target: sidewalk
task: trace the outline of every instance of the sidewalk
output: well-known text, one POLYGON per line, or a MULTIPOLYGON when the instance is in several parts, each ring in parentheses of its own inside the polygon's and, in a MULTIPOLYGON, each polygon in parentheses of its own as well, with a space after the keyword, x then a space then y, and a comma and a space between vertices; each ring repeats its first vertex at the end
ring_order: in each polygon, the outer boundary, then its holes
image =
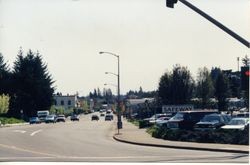
POLYGON ((122 142, 139 145, 148 146, 160 147, 171 148, 181 149, 200 150, 210 151, 221 152, 244 153, 249 154, 249 146, 243 145, 238 145, 222 144, 202 143, 187 142, 171 141, 160 139, 154 138, 146 132, 146 129, 140 129, 136 126, 131 123, 127 122, 125 118, 123 121, 123 129, 120 130, 120 134, 118 135, 116 134, 112 137, 116 140, 122 142))

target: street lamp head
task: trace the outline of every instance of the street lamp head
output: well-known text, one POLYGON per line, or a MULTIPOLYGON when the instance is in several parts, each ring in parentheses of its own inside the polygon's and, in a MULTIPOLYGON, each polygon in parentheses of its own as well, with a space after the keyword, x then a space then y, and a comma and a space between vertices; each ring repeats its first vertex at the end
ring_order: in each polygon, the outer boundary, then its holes
POLYGON ((108 74, 108 72, 105 72, 105 74, 108 74))
POLYGON ((105 83, 104 85, 106 86, 108 84, 105 83))
POLYGON ((105 52, 99 52, 99 54, 103 54, 105 52))

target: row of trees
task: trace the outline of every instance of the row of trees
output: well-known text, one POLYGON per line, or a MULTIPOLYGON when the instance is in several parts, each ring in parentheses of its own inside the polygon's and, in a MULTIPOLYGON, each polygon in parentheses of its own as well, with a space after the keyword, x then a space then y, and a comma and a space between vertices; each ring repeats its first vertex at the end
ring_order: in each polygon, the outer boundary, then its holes
POLYGON ((21 48, 14 63, 12 70, 8 66, 4 61, 3 55, 1 53, 0 56, 0 94, 8 94, 10 97, 10 107, 8 113, 9 116, 19 117, 22 116, 27 117, 34 116, 38 110, 44 110, 49 109, 52 104, 53 100, 54 87, 52 86, 54 82, 52 78, 47 69, 47 65, 43 62, 42 57, 39 52, 34 52, 29 50, 25 56, 21 48))
POLYGON ((156 95, 156 91, 143 91, 142 87, 139 87, 139 88, 138 92, 137 90, 133 91, 134 90, 129 90, 129 93, 128 91, 126 95, 127 97, 128 98, 147 98, 154 97, 156 95))
POLYGON ((109 87, 108 89, 104 88, 102 93, 101 91, 98 87, 97 89, 94 89, 94 91, 89 93, 89 97, 93 99, 96 98, 103 99, 104 98, 109 99, 107 98, 112 98, 113 95, 111 90, 109 87))
MULTIPOLYGON (((239 76, 235 78, 231 78, 224 72, 219 68, 214 68, 210 71, 205 67, 198 70, 197 80, 195 81, 191 75, 191 74, 187 67, 183 67, 179 65, 175 65, 171 72, 168 71, 161 76, 158 89, 158 93, 159 101, 163 104, 188 104, 191 102, 191 98, 198 98, 200 102, 202 108, 208 108, 211 102, 211 98, 216 98, 218 102, 217 106, 219 110, 224 111, 222 110, 227 110, 227 98, 232 97, 241 97, 241 96, 245 97, 247 104, 249 100, 247 96, 250 91, 240 91, 240 81, 234 81, 241 77, 239 76)), ((243 60, 244 67, 249 65, 249 60, 247 56, 243 60)), ((237 74, 240 75, 240 73, 237 74)))

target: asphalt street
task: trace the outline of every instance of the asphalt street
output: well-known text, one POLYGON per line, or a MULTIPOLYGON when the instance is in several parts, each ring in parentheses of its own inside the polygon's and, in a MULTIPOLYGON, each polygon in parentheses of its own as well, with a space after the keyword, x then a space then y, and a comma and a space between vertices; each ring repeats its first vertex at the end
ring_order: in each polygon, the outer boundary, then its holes
POLYGON ((68 119, 65 123, 45 124, 46 123, 31 125, 16 126, 10 127, 0 128, 0 161, 3 162, 24 162, 28 161, 35 162, 39 161, 53 162, 55 161, 60 162, 64 161, 77 162, 165 162, 174 163, 178 162, 183 163, 190 163, 194 162, 205 163, 248 163, 249 156, 248 154, 228 153, 221 152, 199 151, 177 149, 173 149, 154 147, 140 146, 118 142, 113 139, 113 136, 116 131, 116 121, 104 121, 104 117, 100 117, 100 121, 91 121, 91 114, 87 115, 82 115, 79 122, 73 122, 68 119))

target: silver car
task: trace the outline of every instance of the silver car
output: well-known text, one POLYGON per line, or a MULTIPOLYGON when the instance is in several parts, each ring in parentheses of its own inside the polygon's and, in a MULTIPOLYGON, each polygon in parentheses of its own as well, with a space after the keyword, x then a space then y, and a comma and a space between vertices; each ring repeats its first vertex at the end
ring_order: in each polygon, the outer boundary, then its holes
POLYGON ((248 126, 249 128, 249 118, 233 118, 228 124, 221 127, 223 129, 232 129, 243 130, 247 128, 248 126))
POLYGON ((56 116, 54 115, 48 115, 47 117, 46 115, 45 122, 46 123, 55 123, 56 121, 56 116))

